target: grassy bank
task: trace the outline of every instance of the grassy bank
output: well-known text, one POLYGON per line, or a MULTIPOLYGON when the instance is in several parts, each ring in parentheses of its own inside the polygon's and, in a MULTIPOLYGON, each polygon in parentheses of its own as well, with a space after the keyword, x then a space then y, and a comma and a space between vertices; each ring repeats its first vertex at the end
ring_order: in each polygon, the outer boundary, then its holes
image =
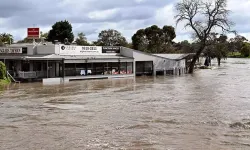
POLYGON ((0 87, 2 87, 9 84, 10 82, 11 84, 11 80, 7 75, 7 73, 5 64, 1 61, 0 62, 0 87))
POLYGON ((9 84, 12 83, 8 80, 6 80, 0 79, 0 86, 4 86, 9 84))
POLYGON ((250 56, 246 57, 244 56, 239 52, 235 52, 231 53, 232 52, 228 53, 228 58, 250 58, 250 56))

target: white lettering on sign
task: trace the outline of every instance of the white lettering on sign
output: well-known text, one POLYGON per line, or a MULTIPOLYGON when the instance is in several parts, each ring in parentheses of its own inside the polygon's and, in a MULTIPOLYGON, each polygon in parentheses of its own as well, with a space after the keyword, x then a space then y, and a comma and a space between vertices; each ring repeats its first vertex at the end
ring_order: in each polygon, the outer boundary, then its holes
POLYGON ((60 45, 60 55, 100 55, 102 52, 102 47, 98 46, 81 46, 65 45, 60 45))
POLYGON ((0 53, 4 54, 2 53, 7 54, 21 54, 22 52, 22 48, 14 48, 0 47, 0 53))

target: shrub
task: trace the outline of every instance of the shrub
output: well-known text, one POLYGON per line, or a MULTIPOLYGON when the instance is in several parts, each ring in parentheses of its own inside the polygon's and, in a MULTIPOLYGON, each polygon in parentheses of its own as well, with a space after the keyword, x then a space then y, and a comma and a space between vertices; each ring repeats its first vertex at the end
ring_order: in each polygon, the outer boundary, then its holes
POLYGON ((248 57, 250 54, 250 44, 246 43, 244 43, 242 48, 241 49, 240 53, 241 51, 241 53, 244 57, 248 57))
POLYGON ((6 67, 4 63, 0 61, 0 79, 5 79, 3 80, 7 79, 6 75, 7 71, 6 73, 6 67))

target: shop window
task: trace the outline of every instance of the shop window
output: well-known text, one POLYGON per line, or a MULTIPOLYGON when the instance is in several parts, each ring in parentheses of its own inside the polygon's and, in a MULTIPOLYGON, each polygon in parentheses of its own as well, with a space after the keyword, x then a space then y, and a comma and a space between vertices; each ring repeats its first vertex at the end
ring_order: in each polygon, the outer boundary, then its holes
POLYGON ((93 63, 88 63, 87 66, 87 75, 93 75, 94 73, 94 68, 93 63))
POLYGON ((113 62, 111 63, 110 63, 112 68, 112 72, 110 73, 114 74, 112 75, 119 74, 119 62, 113 62))
POLYGON ((120 67, 120 74, 127 74, 127 68, 126 64, 128 63, 124 62, 121 62, 120 67))
POLYGON ((133 74, 133 62, 128 62, 127 65, 127 74, 133 74))
POLYGON ((68 63, 66 64, 65 65, 65 76, 75 76, 76 74, 75 64, 73 63, 68 63))
POLYGON ((22 54, 27 54, 28 52, 28 51, 27 47, 23 47, 22 50, 22 54))
POLYGON ((110 74, 112 74, 112 66, 111 68, 112 63, 104 63, 104 73, 105 75, 110 74))
POLYGON ((94 64, 94 68, 95 70, 94 69, 95 75, 103 75, 104 73, 104 63, 94 63, 93 66, 94 64))
POLYGON ((150 62, 145 62, 144 66, 145 64, 145 70, 143 70, 147 73, 152 73, 153 71, 153 63, 149 61, 150 62))
POLYGON ((33 68, 34 71, 42 71, 42 63, 40 62, 35 62, 33 68))
POLYGON ((82 74, 82 75, 86 74, 84 73, 86 69, 86 64, 84 63, 77 63, 76 66, 76 75, 78 76, 82 74))

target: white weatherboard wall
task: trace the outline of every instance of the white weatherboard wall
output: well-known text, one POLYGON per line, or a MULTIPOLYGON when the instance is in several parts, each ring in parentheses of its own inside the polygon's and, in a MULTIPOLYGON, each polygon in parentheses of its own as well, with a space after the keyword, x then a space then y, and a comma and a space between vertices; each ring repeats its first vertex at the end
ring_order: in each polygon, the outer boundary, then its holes
POLYGON ((130 57, 134 58, 134 61, 153 61, 154 66, 154 70, 156 71, 171 70, 175 68, 185 68, 185 60, 174 60, 161 57, 156 56, 142 52, 135 50, 123 47, 121 51, 121 53, 123 56, 130 57))

